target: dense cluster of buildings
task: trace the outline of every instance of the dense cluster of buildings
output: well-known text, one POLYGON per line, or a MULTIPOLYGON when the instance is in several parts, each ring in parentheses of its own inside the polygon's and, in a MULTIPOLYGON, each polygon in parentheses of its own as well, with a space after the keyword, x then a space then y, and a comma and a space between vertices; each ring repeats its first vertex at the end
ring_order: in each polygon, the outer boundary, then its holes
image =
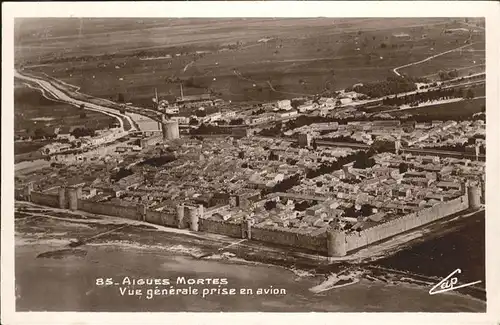
MULTIPOLYGON (((173 104, 155 99, 161 113, 160 131, 134 132, 99 131, 92 136, 59 135, 55 142, 42 148, 40 152, 51 157, 51 166, 16 176, 16 186, 30 188, 41 193, 56 196, 71 188, 71 193, 86 201, 87 208, 101 209, 100 203, 109 203, 117 207, 141 206, 153 212, 183 215, 185 206, 194 207, 202 220, 210 220, 217 231, 218 222, 225 223, 226 231, 236 224, 259 229, 261 236, 268 230, 307 235, 306 247, 313 247, 320 236, 325 241, 327 230, 335 229, 345 234, 358 233, 447 202, 454 204, 466 196, 471 183, 484 193, 485 162, 462 159, 406 154, 399 150, 399 146, 427 148, 462 146, 468 151, 477 151, 485 146, 485 125, 483 121, 434 121, 427 123, 389 119, 383 120, 315 123, 287 131, 284 138, 270 138, 251 136, 251 130, 295 118, 303 114, 341 119, 365 116, 365 113, 349 105, 364 98, 355 92, 341 92, 334 98, 301 99, 294 103, 290 100, 281 100, 240 112, 218 109, 208 114, 201 114, 207 106, 217 106, 218 102, 209 95, 185 96, 181 95, 173 104), (231 135, 208 137, 180 137, 179 124, 195 126, 201 123, 231 127, 231 135), (395 154, 386 152, 368 154, 355 146, 323 146, 318 139, 370 145, 379 140, 393 142, 396 147, 395 154), (178 115, 182 108, 195 108, 199 114, 188 117, 178 115), (359 163, 358 159, 371 160, 371 164, 359 163), (78 195, 72 188, 77 183, 78 195)), ((198 230, 198 221, 191 219, 191 230, 198 230)), ((78 208, 78 198, 71 203, 78 208)))
POLYGON ((480 120, 470 121, 434 121, 427 123, 419 123, 412 121, 402 122, 399 120, 381 120, 379 121, 357 121, 340 124, 338 122, 320 123, 316 123, 304 126, 285 132, 285 136, 295 136, 299 134, 311 134, 312 137, 320 139, 339 139, 361 143, 370 145, 377 140, 395 141, 399 139, 403 146, 413 147, 428 148, 451 147, 457 145, 469 146, 472 152, 475 148, 476 144, 485 148, 485 135, 486 131, 484 121, 480 120))
POLYGON ((354 168, 352 162, 344 165, 337 169, 311 178, 306 175, 308 171, 318 169, 323 164, 337 161, 356 152, 352 148, 320 147, 313 149, 296 147, 289 141, 254 137, 237 139, 231 137, 200 140, 188 139, 155 143, 151 136, 136 134, 135 142, 139 144, 140 150, 122 152, 111 160, 103 158, 99 160, 70 165, 55 163, 51 166, 15 180, 17 185, 34 182, 37 190, 47 193, 57 190, 58 186, 70 184, 83 184, 82 190, 84 198, 97 202, 108 202, 126 206, 140 203, 156 211, 172 211, 180 204, 186 203, 204 206, 208 211, 217 210, 204 216, 209 219, 236 222, 249 219, 253 224, 270 229, 296 229, 302 233, 316 234, 334 226, 347 232, 369 228, 409 213, 460 197, 465 192, 465 182, 469 180, 484 184, 484 163, 465 159, 443 158, 428 156, 396 155, 388 153, 374 155, 375 165, 362 169, 354 168))

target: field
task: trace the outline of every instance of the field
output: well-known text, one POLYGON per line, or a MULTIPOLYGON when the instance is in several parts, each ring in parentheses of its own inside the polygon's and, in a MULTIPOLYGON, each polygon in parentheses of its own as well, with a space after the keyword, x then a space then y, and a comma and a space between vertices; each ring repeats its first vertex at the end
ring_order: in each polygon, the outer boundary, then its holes
MULTIPOLYGON (((114 123, 115 119, 107 115, 92 111, 84 110, 85 118, 80 116, 81 111, 76 107, 47 99, 37 90, 29 87, 22 83, 16 81, 14 89, 14 132, 16 136, 22 138, 35 135, 37 130, 44 130, 49 133, 53 133, 56 127, 62 127, 81 126, 94 129, 103 129, 114 123)), ((15 162, 41 158, 41 154, 37 150, 50 142, 50 140, 43 140, 18 141, 14 143, 15 162)))
POLYGON ((115 121, 115 119, 107 115, 92 111, 84 110, 85 118, 80 117, 81 111, 76 107, 66 104, 57 102, 47 99, 37 90, 28 87, 20 83, 16 83, 14 91, 14 103, 15 107, 14 128, 16 135, 23 135, 32 134, 34 130, 39 128, 46 129, 64 126, 83 126, 94 129, 102 129, 107 127, 115 121))
POLYGON ((456 69, 460 76, 465 76, 471 73, 485 72, 485 42, 480 40, 479 40, 470 46, 457 51, 448 53, 425 62, 416 65, 401 69, 400 72, 413 76, 426 77, 430 79, 437 79, 437 73, 440 71, 448 71, 456 69))
MULTIPOLYGON (((444 33, 444 30, 464 27, 462 20, 442 18, 332 19, 312 19, 57 19, 46 21, 24 19, 16 22, 16 64, 23 64, 26 70, 42 73, 81 87, 81 92, 113 100, 122 92, 126 100, 141 106, 151 106, 155 86, 161 97, 171 100, 180 95, 179 82, 167 82, 167 78, 183 81, 185 95, 196 94, 213 91, 225 99, 238 102, 249 101, 260 102, 329 92, 351 86, 356 83, 382 80, 394 75, 393 68, 424 59, 434 54, 455 48, 469 39, 473 42, 484 42, 484 34, 480 28, 477 33, 444 33)), ((450 57, 437 57, 447 63, 446 68, 462 68, 472 65, 469 58, 455 57, 450 52, 450 57)), ((465 52, 478 59, 484 52, 465 52)), ((429 74, 438 72, 432 67, 424 70, 429 74)), ((420 66, 414 66, 419 73, 420 66)))

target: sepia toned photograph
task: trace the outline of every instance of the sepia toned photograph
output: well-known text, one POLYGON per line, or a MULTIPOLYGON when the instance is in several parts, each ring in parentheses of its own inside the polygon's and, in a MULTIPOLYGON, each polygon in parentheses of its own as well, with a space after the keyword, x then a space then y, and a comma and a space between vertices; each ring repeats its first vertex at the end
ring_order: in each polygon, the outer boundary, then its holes
POLYGON ((485 17, 263 17, 259 18, 225 17, 51 17, 14 18, 13 121, 13 171, 14 283, 16 312, 373 312, 487 313, 485 232, 486 184, 486 21, 485 17))

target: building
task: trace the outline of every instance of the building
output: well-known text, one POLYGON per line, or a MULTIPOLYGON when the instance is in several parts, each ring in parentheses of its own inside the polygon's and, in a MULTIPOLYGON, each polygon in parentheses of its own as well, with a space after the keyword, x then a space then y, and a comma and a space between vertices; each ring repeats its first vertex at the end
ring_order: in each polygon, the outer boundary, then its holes
POLYGON ((311 134, 307 133, 305 134, 299 134, 298 137, 298 142, 300 147, 309 147, 311 146, 312 138, 311 134))
POLYGON ((204 105, 211 105, 209 106, 215 105, 215 101, 216 102, 214 98, 212 98, 211 94, 206 94, 194 95, 184 96, 183 92, 182 83, 181 86, 181 96, 176 99, 176 104, 180 106, 194 107, 198 107, 204 105))
POLYGON ((292 108, 291 104, 291 100, 281 100, 277 102, 277 107, 281 110, 291 110, 292 108))
POLYGON ((399 120, 376 120, 378 121, 373 121, 372 124, 374 128, 379 127, 397 127, 401 125, 401 121, 399 120))
POLYGON ((189 124, 190 119, 188 117, 180 116, 174 116, 170 118, 172 121, 176 121, 179 124, 189 124))
POLYGON ((169 120, 162 122, 162 128, 163 140, 171 140, 180 138, 179 133, 179 126, 177 121, 169 120))
POLYGON ((266 113, 268 114, 263 114, 256 116, 252 116, 248 121, 249 124, 259 124, 269 122, 274 120, 275 119, 275 115, 271 113, 266 113))
POLYGON ((291 110, 284 112, 280 112, 279 115, 280 118, 286 118, 291 117, 299 115, 298 114, 297 110, 291 110))
POLYGON ((232 128, 232 136, 235 138, 241 138, 246 137, 250 135, 251 135, 251 133, 250 129, 243 127, 239 127, 237 128, 232 128))

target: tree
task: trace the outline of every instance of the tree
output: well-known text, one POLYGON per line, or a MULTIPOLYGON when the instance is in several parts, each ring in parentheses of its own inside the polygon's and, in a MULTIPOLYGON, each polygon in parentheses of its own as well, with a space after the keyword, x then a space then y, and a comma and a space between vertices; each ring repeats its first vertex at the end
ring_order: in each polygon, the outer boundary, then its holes
POLYGON ((363 169, 369 168, 375 165, 375 160, 369 156, 364 152, 362 151, 357 154, 356 159, 353 165, 354 168, 363 169))
POLYGON ((35 137, 33 138, 38 139, 44 138, 48 136, 48 134, 45 129, 40 128, 36 128, 38 129, 35 129, 34 133, 35 137))
POLYGON ((83 119, 87 117, 87 116, 85 112, 81 112, 80 114, 80 118, 83 119))
POLYGON ((473 89, 468 89, 466 95, 465 99, 466 98, 467 99, 471 99, 475 97, 475 95, 473 91, 471 90, 473 89))
POLYGON ((95 130, 86 128, 76 128, 70 133, 76 138, 78 138, 86 136, 94 136, 95 134, 95 130))
POLYGON ((352 206, 344 210, 345 214, 346 217, 357 218, 357 217, 359 214, 359 213, 355 208, 353 204, 352 206))
POLYGON ((189 122, 189 125, 197 125, 199 123, 197 119, 193 118, 191 118, 189 122))
POLYGON ((402 161, 399 165, 399 172, 400 174, 404 173, 408 171, 408 164, 403 162, 402 161))
POLYGON ((366 217, 372 214, 372 211, 373 207, 371 205, 367 204, 363 204, 361 207, 361 215, 366 217))
POLYGON ((83 105, 82 103, 79 108, 81 109, 79 110, 83 110, 85 107, 84 103, 83 105))
POLYGON ((387 44, 383 43, 381 43, 380 46, 380 48, 385 49, 387 46, 387 44))
POLYGON ((315 151, 316 150, 318 146, 317 145, 315 137, 312 142, 312 147, 315 151))
POLYGON ((271 161, 275 161, 279 159, 279 156, 278 155, 273 152, 275 151, 271 151, 268 158, 271 161))
POLYGON ((203 110, 197 110, 195 113, 196 116, 199 117, 205 117, 207 115, 205 111, 203 110))
POLYGON ((239 118, 231 120, 229 124, 232 125, 242 125, 244 121, 243 120, 242 118, 239 118))
POLYGON ((269 211, 275 208, 276 208, 277 203, 275 202, 277 201, 267 201, 264 205, 264 209, 265 207, 266 211, 269 211))
POLYGON ((374 153, 391 152, 395 150, 395 146, 394 142, 385 140, 377 140, 371 145, 370 149, 374 149, 373 150, 374 153))

